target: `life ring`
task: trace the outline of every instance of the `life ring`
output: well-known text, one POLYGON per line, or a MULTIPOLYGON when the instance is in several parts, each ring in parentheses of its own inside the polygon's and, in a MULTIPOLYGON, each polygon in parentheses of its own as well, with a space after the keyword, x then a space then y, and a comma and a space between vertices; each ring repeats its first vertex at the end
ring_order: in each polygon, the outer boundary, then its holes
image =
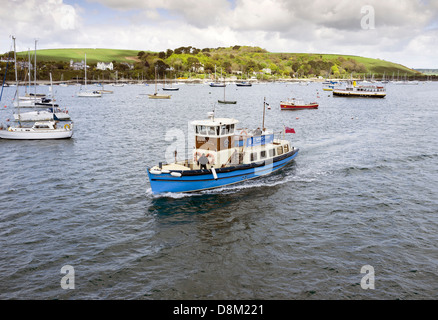
POLYGON ((244 140, 248 134, 245 130, 242 130, 240 133, 240 135, 239 140, 244 140))
POLYGON ((202 154, 201 152, 196 152, 194 155, 194 161, 197 162, 199 158, 200 156, 201 158, 202 154))
POLYGON ((68 130, 66 129, 70 130, 70 125, 69 124, 65 124, 64 127, 64 129, 68 130))
POLYGON ((9 126, 8 131, 12 132, 12 127, 10 127, 9 126))
POLYGON ((209 153, 205 156, 208 158, 209 162, 209 164, 214 164, 214 155, 210 153, 209 153))

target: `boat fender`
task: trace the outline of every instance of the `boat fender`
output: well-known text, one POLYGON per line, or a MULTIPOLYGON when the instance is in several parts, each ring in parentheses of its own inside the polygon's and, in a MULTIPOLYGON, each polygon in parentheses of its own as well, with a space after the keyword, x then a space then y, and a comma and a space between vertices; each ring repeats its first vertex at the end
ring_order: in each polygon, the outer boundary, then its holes
POLYGON ((183 175, 181 173, 177 172, 171 172, 171 175, 175 177, 180 177, 183 175))
POLYGON ((158 175, 162 173, 160 170, 152 169, 151 168, 150 173, 153 174, 158 175))
POLYGON ((217 180, 218 179, 217 174, 215 168, 212 167, 211 169, 214 179, 217 180))
POLYGON ((64 129, 69 130, 70 130, 70 125, 69 124, 65 124, 64 129))
POLYGON ((170 173, 170 171, 168 170, 161 170, 162 173, 170 173))

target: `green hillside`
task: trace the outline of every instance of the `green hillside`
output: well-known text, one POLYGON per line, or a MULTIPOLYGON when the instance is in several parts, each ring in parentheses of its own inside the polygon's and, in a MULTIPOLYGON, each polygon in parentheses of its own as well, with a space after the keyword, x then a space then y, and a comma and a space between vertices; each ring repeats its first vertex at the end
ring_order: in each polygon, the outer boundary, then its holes
MULTIPOLYGON (((350 55, 293 53, 274 53, 258 47, 236 46, 230 47, 206 48, 200 49, 189 46, 158 52, 130 50, 82 48, 37 50, 38 72, 38 79, 45 80, 49 77, 49 73, 53 74, 54 79, 62 78, 68 80, 83 76, 83 71, 74 70, 69 66, 70 60, 77 62, 83 61, 87 56, 87 63, 90 67, 88 75, 90 79, 114 79, 116 69, 120 79, 154 79, 156 66, 161 78, 167 73, 168 77, 197 78, 211 78, 216 71, 217 75, 234 76, 241 80, 250 77, 256 77, 261 80, 309 78, 321 77, 326 78, 374 77, 378 79, 384 75, 388 78, 400 76, 412 79, 416 78, 421 79, 425 76, 420 72, 395 63, 383 60, 350 55), (114 62, 114 71, 102 71, 96 69, 96 62, 114 62)), ((18 59, 28 61, 28 51, 17 53, 18 59)), ((13 74, 9 70, 7 78, 13 80, 13 74)))

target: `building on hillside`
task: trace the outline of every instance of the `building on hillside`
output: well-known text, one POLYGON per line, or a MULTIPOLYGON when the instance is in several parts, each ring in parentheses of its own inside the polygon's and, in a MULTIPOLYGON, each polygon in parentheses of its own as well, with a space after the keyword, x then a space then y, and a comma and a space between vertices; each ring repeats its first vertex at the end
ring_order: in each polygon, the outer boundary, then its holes
POLYGON ((102 62, 98 62, 97 65, 96 69, 101 70, 113 70, 113 64, 112 62, 108 63, 102 62))
POLYGON ((32 63, 25 61, 17 61, 17 65, 20 66, 21 69, 28 69, 32 70, 33 68, 33 67, 32 63))
POLYGON ((266 68, 262 69, 263 73, 267 74, 271 74, 271 72, 272 72, 270 68, 266 68))
POLYGON ((204 68, 204 64, 200 63, 196 63, 192 64, 192 66, 190 70, 191 70, 191 72, 199 73, 203 73, 205 71, 204 68))
MULTIPOLYGON (((70 61, 70 68, 72 68, 74 70, 84 70, 84 68, 85 64, 83 60, 80 62, 74 62, 72 58, 70 61)), ((87 70, 89 67, 90 66, 87 66, 87 70)))

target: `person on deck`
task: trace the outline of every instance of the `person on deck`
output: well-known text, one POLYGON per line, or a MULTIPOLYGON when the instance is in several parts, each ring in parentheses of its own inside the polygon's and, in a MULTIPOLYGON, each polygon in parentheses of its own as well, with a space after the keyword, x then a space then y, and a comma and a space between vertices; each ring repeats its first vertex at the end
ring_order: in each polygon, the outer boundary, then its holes
POLYGON ((208 158, 206 157, 205 153, 198 159, 198 163, 200 166, 201 171, 203 169, 207 169, 207 165, 209 162, 208 158))

